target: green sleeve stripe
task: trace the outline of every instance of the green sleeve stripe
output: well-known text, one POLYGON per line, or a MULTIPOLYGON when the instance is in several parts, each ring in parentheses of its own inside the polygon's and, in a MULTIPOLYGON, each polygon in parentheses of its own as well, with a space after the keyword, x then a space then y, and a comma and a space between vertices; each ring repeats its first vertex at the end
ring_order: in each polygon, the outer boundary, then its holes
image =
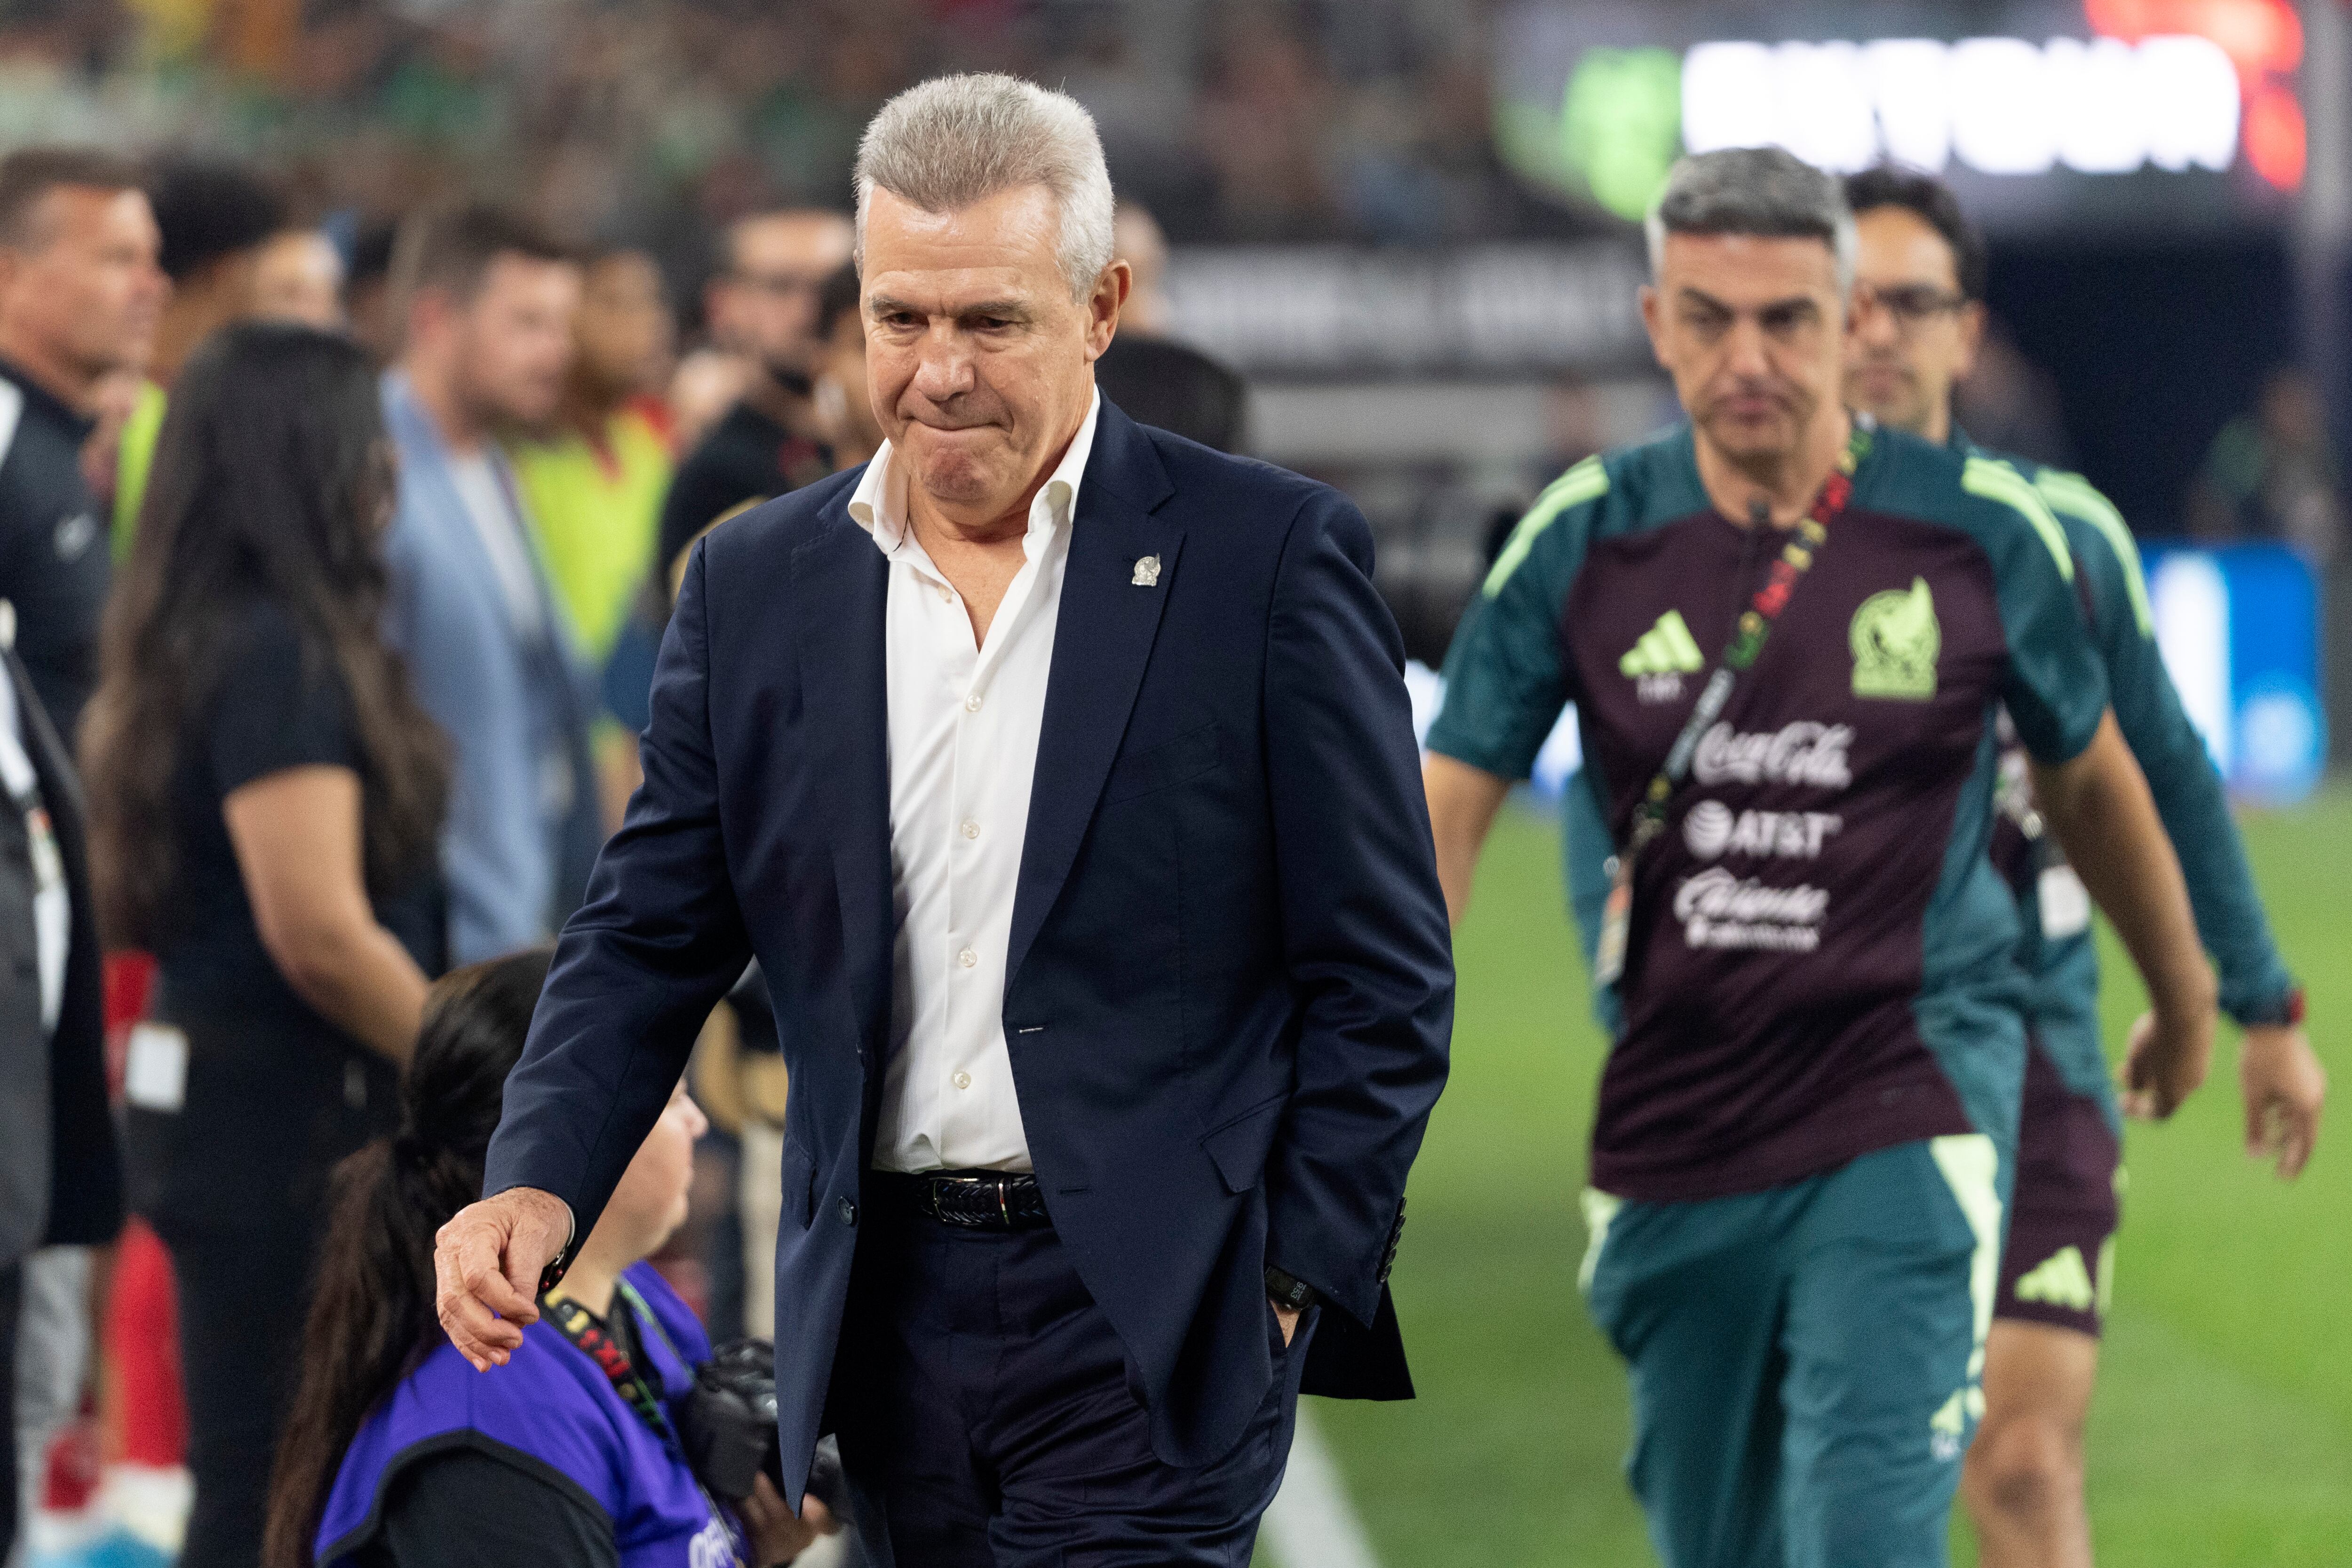
POLYGON ((1494 599, 1528 556, 1539 536, 1568 508, 1600 497, 1610 487, 1607 474, 1600 457, 1594 455, 1570 467, 1541 494, 1516 528, 1486 580, 1482 591, 1484 598, 1494 599))
POLYGON ((2002 461, 1973 455, 1965 461, 1963 488, 1974 495, 2008 505, 2031 522, 2050 550, 2064 580, 2074 581, 2074 563, 2062 528, 2040 493, 2017 470, 2002 461))
POLYGON ((2116 553, 2121 566, 2137 627, 2143 638, 2154 635, 2152 610, 2137 542, 2126 520, 2111 502, 2079 475, 2045 469, 2035 477, 2036 487, 2053 509, 2084 520, 2099 531, 2116 553))

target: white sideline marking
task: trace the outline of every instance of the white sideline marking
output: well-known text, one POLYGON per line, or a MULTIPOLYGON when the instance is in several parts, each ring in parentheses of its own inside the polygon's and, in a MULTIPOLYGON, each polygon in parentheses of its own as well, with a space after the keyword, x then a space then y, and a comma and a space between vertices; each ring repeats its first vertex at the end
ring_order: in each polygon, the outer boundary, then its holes
POLYGON ((1301 1401, 1297 1409, 1293 1446, 1283 1482, 1262 1523, 1266 1543, 1283 1568, 1380 1568, 1331 1455, 1316 1428, 1307 1403, 1301 1401))

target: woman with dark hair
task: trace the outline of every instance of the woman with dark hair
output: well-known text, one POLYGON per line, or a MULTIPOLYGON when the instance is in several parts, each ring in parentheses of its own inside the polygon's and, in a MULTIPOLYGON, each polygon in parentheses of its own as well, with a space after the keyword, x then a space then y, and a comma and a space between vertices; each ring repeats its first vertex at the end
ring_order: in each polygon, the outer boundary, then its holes
POLYGON ((387 584, 378 540, 393 503, 394 473, 371 366, 349 340, 306 327, 253 323, 224 329, 184 367, 162 432, 132 554, 104 626, 100 686, 83 724, 95 899, 110 943, 148 948, 160 961, 155 1018, 134 1031, 126 1080, 131 1197, 173 1253, 195 1497, 183 1563, 249 1565, 258 1553, 271 1454, 285 1401, 330 1170, 393 1122, 398 1074, 446 943, 436 844, 447 784, 443 743, 378 634, 387 584))
POLYGON ((764 1475, 738 1513, 712 1502, 686 1464, 677 1412, 710 1346, 690 1311, 645 1260, 683 1221, 701 1112, 679 1091, 630 1165, 569 1272, 506 1365, 478 1375, 446 1340, 436 1319, 433 1253, 436 1229, 480 1194, 486 1154, 550 959, 543 950, 467 967, 436 987, 403 1087, 399 1134, 353 1155, 336 1174, 333 1214, 302 1352, 301 1377, 272 1492, 264 1568, 597 1568, 601 1565, 761 1568, 792 1560, 830 1520, 813 1498, 806 1523, 793 1517, 764 1475))

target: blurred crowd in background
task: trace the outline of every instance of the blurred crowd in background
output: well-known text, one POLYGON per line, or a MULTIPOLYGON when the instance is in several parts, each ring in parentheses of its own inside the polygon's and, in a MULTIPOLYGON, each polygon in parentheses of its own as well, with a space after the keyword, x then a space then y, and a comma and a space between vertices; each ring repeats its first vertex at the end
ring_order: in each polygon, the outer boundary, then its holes
POLYGON ((484 185, 570 232, 648 239, 668 254, 693 245, 697 227, 768 203, 839 200, 860 130, 883 100, 920 78, 951 69, 1004 69, 1062 86, 1095 113, 1118 185, 1189 238, 1427 240, 1575 229, 1579 221, 1507 178, 1492 149, 1480 8, 1425 0, 1270 6, 1227 0, 1173 0, 1141 7, 1104 0, 814 0, 782 6, 752 0, 537 0, 491 5, 447 0, 29 0, 0 19, 0 134, 40 127, 224 144, 271 160, 309 205, 394 212, 451 187, 484 185))

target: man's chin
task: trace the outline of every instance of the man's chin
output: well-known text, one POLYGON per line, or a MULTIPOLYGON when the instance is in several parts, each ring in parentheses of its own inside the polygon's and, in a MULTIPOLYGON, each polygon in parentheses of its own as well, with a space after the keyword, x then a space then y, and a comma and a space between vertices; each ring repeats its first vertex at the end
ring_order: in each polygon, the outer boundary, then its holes
POLYGON ((1700 423, 1709 441, 1726 456, 1737 462, 1766 462, 1793 454, 1799 444, 1797 422, 1787 417, 1751 420, 1717 415, 1700 423))

